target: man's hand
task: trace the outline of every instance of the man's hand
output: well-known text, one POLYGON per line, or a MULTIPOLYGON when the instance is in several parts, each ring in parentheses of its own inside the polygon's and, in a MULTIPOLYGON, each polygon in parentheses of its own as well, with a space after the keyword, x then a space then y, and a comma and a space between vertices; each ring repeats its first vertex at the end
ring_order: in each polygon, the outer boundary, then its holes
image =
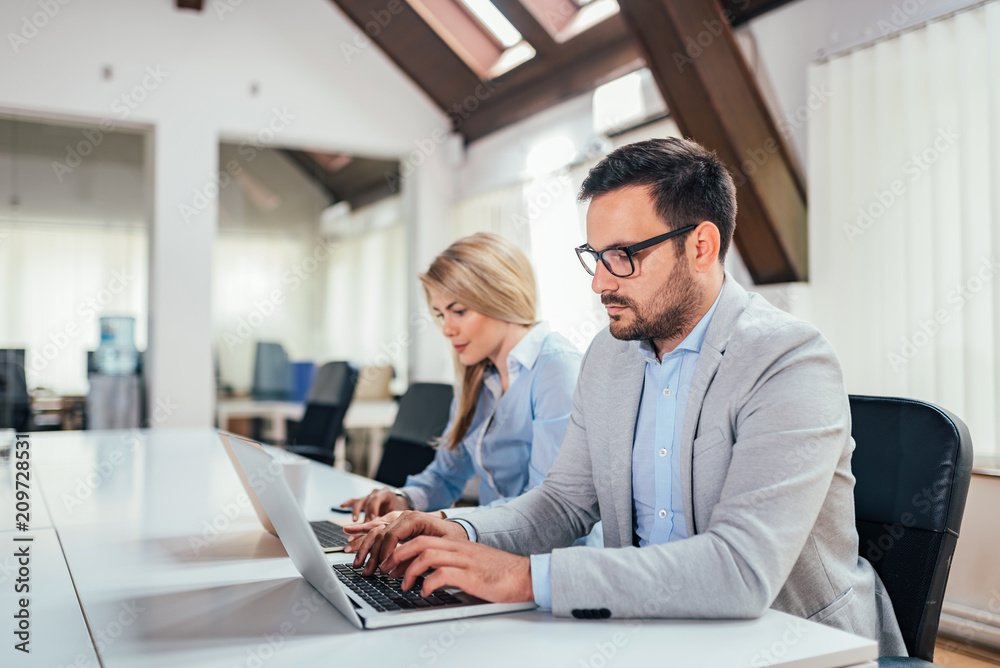
MULTIPOLYGON (((349 554, 358 550, 367 534, 367 533, 355 535, 345 547, 344 552, 349 554)), ((385 524, 389 524, 399 517, 404 511, 397 510, 389 512, 384 515, 374 518, 385 524)), ((443 519, 447 517, 443 511, 434 511, 426 514, 434 517, 443 519)), ((379 524, 375 523, 376 529, 379 524)))
POLYGON ((382 570, 394 578, 404 574, 402 588, 407 591, 414 585, 416 577, 432 570, 424 579, 420 595, 426 597, 440 587, 453 586, 487 601, 499 603, 533 601, 533 593, 529 557, 515 555, 487 546, 467 541, 457 541, 428 536, 421 536, 397 547, 382 565, 382 570))
POLYGON ((354 521, 359 521, 360 512, 364 512, 367 521, 392 511, 410 510, 410 506, 405 497, 396 494, 388 488, 373 490, 368 496, 346 500, 340 507, 345 508, 352 505, 352 516, 354 521))
POLYGON ((344 531, 350 535, 365 535, 357 551, 353 566, 357 568, 364 564, 363 575, 368 576, 374 574, 376 567, 386 560, 400 542, 408 541, 419 536, 430 536, 448 539, 452 541, 468 541, 468 535, 463 527, 457 523, 437 518, 430 514, 413 511, 402 512, 391 524, 379 519, 361 524, 344 527, 344 531))

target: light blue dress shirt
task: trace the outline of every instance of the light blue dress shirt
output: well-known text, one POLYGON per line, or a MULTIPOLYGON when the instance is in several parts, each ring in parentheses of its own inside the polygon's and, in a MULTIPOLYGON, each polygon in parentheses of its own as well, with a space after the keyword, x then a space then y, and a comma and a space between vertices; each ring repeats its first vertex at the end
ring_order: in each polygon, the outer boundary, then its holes
MULTIPOLYGON (((647 362, 633 443, 632 471, 633 527, 639 538, 639 547, 687 538, 687 533, 681 493, 679 447, 690 387, 705 335, 721 296, 721 290, 712 306, 680 344, 659 361, 650 341, 641 341, 634 344, 647 362)), ((551 593, 550 554, 530 556, 533 594, 536 605, 543 610, 551 610, 551 593)), ((468 522, 461 522, 468 532, 471 527, 468 522)), ((476 540, 474 529, 469 539, 476 540)))
MULTIPOLYGON (((402 490, 408 496, 415 510, 427 511, 447 508, 460 497, 467 481, 478 473, 480 481, 479 500, 484 507, 500 504, 520 495, 539 484, 550 469, 565 435, 572 406, 572 396, 578 377, 582 356, 567 339, 540 323, 534 326, 511 351, 507 356, 508 391, 502 392, 499 374, 493 366, 488 366, 471 425, 457 449, 439 448, 432 463, 421 473, 409 476, 402 490)), ((452 405, 452 421, 457 405, 457 396, 452 405)))

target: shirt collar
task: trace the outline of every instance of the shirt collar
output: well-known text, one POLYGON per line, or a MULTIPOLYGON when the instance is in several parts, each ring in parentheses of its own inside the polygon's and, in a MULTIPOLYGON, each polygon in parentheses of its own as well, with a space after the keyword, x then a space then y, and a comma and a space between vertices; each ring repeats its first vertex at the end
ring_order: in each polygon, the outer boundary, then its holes
MULTIPOLYGON (((706 333, 720 300, 722 293, 721 289, 712 305, 682 342, 668 355, 681 350, 699 353, 705 338, 706 333)), ((638 342, 638 349, 647 362, 658 362, 655 349, 650 340, 646 339, 638 342)))
MULTIPOLYGON (((514 347, 507 356, 508 384, 513 384, 522 369, 531 369, 537 360, 545 339, 551 331, 547 323, 539 322, 530 329, 521 340, 514 347)), ((496 369, 492 364, 488 366, 488 377, 499 373, 496 369)), ((495 389, 491 383, 491 390, 495 389)), ((497 382, 496 387, 500 387, 497 382)))
POLYGON ((508 371, 514 371, 514 364, 520 364, 525 370, 533 367, 540 353, 544 340, 551 331, 547 323, 541 322, 533 326, 509 353, 507 359, 508 371))

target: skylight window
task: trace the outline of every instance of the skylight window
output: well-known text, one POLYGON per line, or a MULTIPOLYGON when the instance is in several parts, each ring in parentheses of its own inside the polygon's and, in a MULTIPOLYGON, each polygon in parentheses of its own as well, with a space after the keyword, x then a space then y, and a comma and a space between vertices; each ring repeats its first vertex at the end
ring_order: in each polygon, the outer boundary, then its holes
POLYGON ((490 0, 406 0, 410 5, 458 56, 484 81, 493 79, 534 57, 535 51, 520 33, 490 0))
POLYGON ((522 41, 522 36, 519 32, 493 4, 490 0, 460 0, 483 24, 500 42, 506 48, 511 48, 522 41))
POLYGON ((522 0, 522 3, 557 43, 563 43, 587 30, 619 12, 617 0, 522 0))

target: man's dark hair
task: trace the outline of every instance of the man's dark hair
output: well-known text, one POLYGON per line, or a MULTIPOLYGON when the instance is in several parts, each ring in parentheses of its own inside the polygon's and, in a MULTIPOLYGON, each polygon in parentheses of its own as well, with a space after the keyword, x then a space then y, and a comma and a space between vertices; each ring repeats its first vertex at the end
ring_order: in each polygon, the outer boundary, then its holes
MULTIPOLYGON (((706 220, 716 225, 720 234, 719 262, 723 262, 734 232, 737 207, 735 186, 731 175, 715 154, 694 141, 672 137, 647 140, 627 145, 613 151, 590 170, 581 187, 580 202, 630 186, 644 186, 649 188, 658 214, 671 230, 697 224, 706 220)), ((686 236, 675 237, 675 250, 679 255, 683 253, 686 236)))

